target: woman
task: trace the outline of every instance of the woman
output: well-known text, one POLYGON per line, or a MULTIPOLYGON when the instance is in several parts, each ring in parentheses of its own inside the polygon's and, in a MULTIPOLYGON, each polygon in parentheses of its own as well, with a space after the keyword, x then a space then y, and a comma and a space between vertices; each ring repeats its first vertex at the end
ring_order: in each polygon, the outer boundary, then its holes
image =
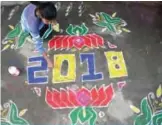
POLYGON ((47 26, 51 24, 52 25, 56 25, 57 23, 56 21, 57 11, 53 3, 51 2, 40 2, 35 1, 31 2, 28 6, 27 5, 23 11, 21 18, 21 23, 22 29, 26 32, 30 33, 34 42, 35 50, 38 51, 39 51, 39 53, 43 55, 43 56, 46 60, 49 68, 53 67, 53 65, 51 61, 47 55, 45 48, 43 48, 43 39, 41 38, 42 32, 41 34, 41 29, 42 29, 47 26))

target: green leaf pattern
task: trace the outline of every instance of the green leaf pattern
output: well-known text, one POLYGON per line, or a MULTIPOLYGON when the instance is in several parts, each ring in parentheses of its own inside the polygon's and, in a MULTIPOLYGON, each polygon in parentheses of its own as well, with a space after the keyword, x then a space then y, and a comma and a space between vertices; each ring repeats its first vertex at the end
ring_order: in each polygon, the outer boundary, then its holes
POLYGON ((1 121, 1 125, 12 125, 12 124, 6 121, 1 121))
POLYGON ((99 13, 102 15, 103 15, 103 16, 107 23, 108 22, 114 24, 114 25, 119 24, 121 23, 121 19, 117 17, 112 18, 111 15, 107 14, 103 12, 99 13))
POLYGON ((139 114, 136 118, 134 122, 134 125, 162 125, 162 110, 160 110, 157 114, 156 111, 153 115, 151 109, 146 98, 144 98, 141 102, 141 114, 139 114))
POLYGON ((136 117, 134 123, 134 125, 162 125, 162 107, 160 106, 161 102, 162 101, 160 97, 161 97, 161 85, 159 85, 158 89, 156 91, 156 99, 153 93, 149 93, 148 97, 146 97, 143 99, 142 99, 140 107, 141 111, 141 113, 137 116, 136 117), (155 106, 155 102, 157 102, 156 104, 155 106))
POLYGON ((19 36, 19 35, 21 32, 21 25, 19 24, 17 24, 13 30, 12 30, 8 33, 6 38, 9 39, 13 39, 18 36, 19 36))
POLYGON ((19 115, 19 113, 18 109, 15 103, 11 101, 10 104, 9 111, 5 121, 3 120, 5 119, 1 119, 1 124, 4 125, 29 125, 29 124, 26 120, 21 117, 19 117, 18 113, 19 115))
POLYGON ((84 108, 81 107, 77 108, 73 110, 72 111, 69 115, 70 118, 72 122, 72 125, 76 125, 79 119, 81 123, 83 123, 87 121, 89 122, 89 125, 95 125, 96 119, 97 119, 97 115, 95 111, 90 107, 85 107, 86 116, 83 115, 83 109, 84 108))
POLYGON ((72 35, 77 35, 77 32, 79 32, 79 35, 86 35, 88 33, 88 29, 84 23, 82 23, 81 26, 75 25, 77 26, 73 26, 71 23, 66 30, 67 34, 72 35))
MULTIPOLYGON (((10 31, 7 35, 5 39, 9 41, 9 40, 13 39, 11 40, 15 40, 17 37, 18 41, 16 41, 16 47, 17 49, 21 47, 25 44, 25 40, 29 35, 29 33, 25 32, 22 31, 21 25, 22 24, 18 23, 13 30, 10 31)), ((7 49, 11 46, 11 43, 8 42, 4 43, 9 45, 9 47, 7 49)), ((5 48, 4 50, 6 50, 5 48)))
POLYGON ((77 34, 77 31, 79 31, 79 34, 82 34, 82 28, 78 26, 76 26, 74 27, 72 32, 74 33, 72 34, 77 34))
POLYGON ((97 21, 99 22, 94 22, 94 24, 96 24, 98 26, 103 27, 107 27, 107 24, 105 22, 97 21))
POLYGON ((152 121, 152 125, 162 125, 162 109, 161 112, 160 112, 153 116, 152 121))
POLYGON ((86 27, 85 23, 82 23, 81 25, 82 29, 82 33, 80 34, 85 35, 87 34, 89 29, 87 28, 89 27, 86 27))
POLYGON ((107 28, 109 32, 119 34, 122 32, 122 28, 127 25, 125 21, 120 18, 114 16, 113 18, 111 15, 110 15, 106 13, 102 12, 100 12, 99 15, 100 18, 98 20, 96 16, 96 19, 93 23, 98 26, 105 28, 107 28))
POLYGON ((148 104, 147 99, 148 98, 144 98, 141 102, 141 114, 138 115, 135 120, 134 125, 147 125, 151 120, 151 118, 152 114, 151 109, 148 104))
POLYGON ((75 35, 73 32, 73 25, 71 23, 66 30, 67 34, 71 35, 75 35))
POLYGON ((30 34, 26 32, 22 32, 19 39, 18 38, 18 43, 17 47, 19 48, 23 46, 25 42, 25 40, 29 35, 30 34))

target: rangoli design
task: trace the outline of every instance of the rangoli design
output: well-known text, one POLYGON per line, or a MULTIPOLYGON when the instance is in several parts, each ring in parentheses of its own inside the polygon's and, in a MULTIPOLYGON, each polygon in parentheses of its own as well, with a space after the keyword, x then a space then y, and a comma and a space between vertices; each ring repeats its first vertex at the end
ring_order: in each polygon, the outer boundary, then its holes
POLYGON ((154 92, 149 93, 147 97, 143 98, 140 105, 140 114, 137 115, 134 122, 134 125, 162 125, 162 89, 160 84, 159 87, 156 92, 156 94, 152 93, 154 92))
POLYGON ((103 12, 98 12, 100 13, 96 13, 95 15, 90 14, 90 15, 92 18, 94 24, 98 26, 103 28, 102 31, 103 32, 107 30, 109 32, 113 34, 120 34, 123 32, 121 31, 130 32, 130 30, 129 30, 125 28, 124 28, 127 24, 123 19, 116 17, 115 18, 116 14, 115 12, 112 16, 108 14, 103 12))
POLYGON ((88 33, 88 29, 85 25, 84 23, 80 26, 73 26, 71 23, 66 30, 66 31, 68 35, 58 35, 54 37, 54 38, 49 41, 48 46, 49 50, 53 49, 56 50, 60 49, 61 50, 65 49, 69 50, 70 49, 75 48, 79 50, 81 50, 83 47, 94 48, 104 47, 104 41, 102 37, 96 34, 86 34, 88 33))
MULTIPOLYGON (((24 43, 25 45, 26 39, 27 38, 31 39, 29 40, 32 41, 32 38, 31 38, 29 33, 27 32, 25 32, 23 31, 20 23, 19 23, 14 27, 10 25, 9 26, 11 30, 7 35, 5 39, 2 43, 4 44, 4 46, 2 50, 3 51, 4 51, 10 48, 13 49, 18 49, 22 47, 23 47, 24 43)), ((46 30, 42 37, 42 39, 46 39, 52 32, 53 30, 51 25, 50 24, 47 30, 46 30)))
POLYGON ((47 86, 46 91, 45 100, 46 102, 51 108, 56 109, 72 108, 74 109, 70 112, 69 117, 71 120, 73 125, 76 125, 78 120, 82 123, 89 121, 89 125, 94 125, 97 118, 97 115, 93 107, 99 108, 102 107, 107 107, 112 100, 114 96, 114 92, 113 85, 111 84, 107 86, 102 86, 98 89, 95 87, 94 87, 90 90, 86 89, 88 88, 83 87, 75 91, 70 89, 71 88, 67 88, 67 90, 63 89, 59 89, 61 90, 59 91, 55 89, 52 89, 52 92, 47 86))
POLYGON ((14 48, 17 49, 23 46, 25 42, 25 40, 29 35, 29 33, 25 32, 22 31, 21 24, 17 24, 14 29, 13 25, 12 28, 10 25, 11 30, 12 29, 7 35, 5 39, 6 42, 7 40, 7 42, 3 43, 6 44, 3 48, 2 51, 6 50, 7 49, 13 45, 14 45, 14 48), (18 38, 18 41, 16 41, 15 42, 16 38, 18 38), (12 42, 8 42, 9 41, 13 41, 15 41, 11 43, 13 44, 10 43, 12 42))
POLYGON ((5 113, 1 112, 1 117, 0 122, 1 120, 1 125, 29 125, 29 123, 19 115, 22 113, 19 113, 19 111, 15 103, 10 100, 7 104, 6 102, 4 106, 5 109, 3 110, 7 111, 5 113))

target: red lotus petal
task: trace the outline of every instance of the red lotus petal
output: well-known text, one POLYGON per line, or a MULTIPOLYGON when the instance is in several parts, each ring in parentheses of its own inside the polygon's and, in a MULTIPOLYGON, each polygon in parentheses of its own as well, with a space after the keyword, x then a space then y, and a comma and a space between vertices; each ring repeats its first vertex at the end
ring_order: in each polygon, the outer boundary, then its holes
POLYGON ((65 106, 60 103, 61 102, 60 97, 60 92, 57 90, 53 88, 52 90, 54 91, 52 91, 53 97, 53 101, 54 99, 55 103, 57 103, 59 107, 63 107, 65 106))
POLYGON ((93 89, 92 87, 91 94, 92 99, 91 104, 97 100, 99 95, 96 87, 94 87, 93 89))
POLYGON ((51 39, 48 43, 48 48, 51 49, 55 48, 55 41, 60 38, 59 36, 55 36, 55 37, 51 39))
POLYGON ((89 34, 85 36, 88 37, 90 40, 91 38, 91 47, 95 47, 95 48, 99 47, 97 43, 97 39, 92 35, 94 34, 89 34))
POLYGON ((56 49, 56 50, 61 48, 62 49, 66 49, 64 48, 70 49, 74 47, 77 47, 75 48, 80 49, 84 47, 85 46, 91 48, 91 47, 95 47, 104 46, 104 41, 102 37, 98 35, 94 34, 87 34, 89 35, 81 36, 76 36, 60 35, 56 36, 48 42, 48 48, 50 49, 54 49, 52 48, 56 49), (74 41, 78 38, 84 39, 83 40, 83 41, 84 42, 78 43, 74 41))
POLYGON ((68 98, 71 103, 75 106, 78 107, 76 106, 81 106, 78 102, 76 98, 75 92, 71 91, 73 90, 68 89, 68 92, 69 98, 68 98))
POLYGON ((100 103, 102 103, 102 100, 103 102, 106 97, 105 90, 104 92, 104 88, 105 87, 101 86, 98 91, 98 95, 99 95, 97 99, 97 100, 92 103, 92 106, 100 106, 100 103))
POLYGON ((73 46, 73 42, 72 41, 73 37, 76 37, 74 36, 69 36, 68 40, 67 38, 68 44, 68 49, 71 49, 73 46))
POLYGON ((53 92, 53 99, 56 103, 57 101, 57 105, 58 104, 60 108, 65 108, 67 106, 64 102, 61 97, 61 93, 55 89, 54 88, 52 94, 53 92))
POLYGON ((55 50, 60 49, 62 47, 62 43, 64 38, 64 36, 58 36, 59 38, 55 40, 55 50))
POLYGON ((100 36, 96 34, 94 34, 92 35, 96 38, 98 45, 99 46, 104 46, 104 39, 100 36))
POLYGON ((103 106, 108 106, 108 105, 112 100, 114 96, 114 94, 113 85, 111 84, 107 86, 105 90, 106 96, 105 100, 99 105, 103 106))
POLYGON ((66 35, 62 41, 62 49, 68 49, 69 44, 68 40, 70 36, 66 35))
POLYGON ((46 92, 45 99, 46 103, 51 107, 56 109, 57 108, 60 106, 53 100, 53 93, 47 88, 46 87, 46 92))
POLYGON ((92 88, 92 90, 90 91, 86 88, 84 88, 80 89, 77 93, 78 96, 75 95, 77 94, 73 91, 69 89, 67 91, 63 89, 60 90, 60 92, 55 89, 54 88, 52 92, 47 88, 46 87, 46 92, 45 99, 46 103, 51 107, 55 109, 64 108, 68 108, 82 106, 86 106, 90 104, 93 106, 99 107, 108 106, 108 105, 112 100, 114 96, 114 92, 113 85, 111 84, 106 87, 105 86, 101 86, 97 91, 96 87, 92 88), (82 98, 81 96, 84 96, 85 93, 85 97, 82 98), (78 99, 79 97, 81 100, 81 101, 78 99), (84 95, 79 95, 79 94, 83 94, 84 95))
POLYGON ((91 48, 92 46, 92 39, 88 37, 86 36, 88 35, 84 36, 83 36, 85 43, 84 47, 85 46, 91 48))
POLYGON ((62 89, 60 91, 60 98, 63 103, 64 103, 65 107, 73 107, 73 105, 68 99, 68 95, 66 90, 62 89))

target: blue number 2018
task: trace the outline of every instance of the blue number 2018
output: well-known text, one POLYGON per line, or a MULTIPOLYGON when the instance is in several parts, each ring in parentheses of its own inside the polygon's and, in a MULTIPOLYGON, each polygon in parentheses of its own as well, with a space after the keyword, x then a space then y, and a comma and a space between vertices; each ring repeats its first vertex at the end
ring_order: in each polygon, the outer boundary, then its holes
POLYGON ((27 74, 28 84, 44 84, 48 83, 48 77, 46 74, 46 76, 44 75, 40 77, 39 75, 39 77, 35 75, 37 74, 34 73, 39 72, 43 72, 48 70, 47 67, 47 63, 45 59, 41 56, 37 57, 34 57, 28 58, 28 63, 34 63, 38 62, 39 63, 33 66, 28 66, 27 69, 27 74))

